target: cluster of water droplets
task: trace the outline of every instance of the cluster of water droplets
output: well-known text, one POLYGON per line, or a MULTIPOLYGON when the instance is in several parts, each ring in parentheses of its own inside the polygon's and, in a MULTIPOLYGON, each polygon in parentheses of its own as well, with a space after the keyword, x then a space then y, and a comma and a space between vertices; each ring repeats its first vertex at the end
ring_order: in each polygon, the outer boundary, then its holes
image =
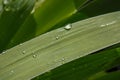
POLYGON ((109 22, 105 24, 103 24, 99 27, 103 27, 111 25, 116 23, 116 21, 111 21, 113 22, 109 22))
MULTIPOLYGON (((24 49, 22 52, 23 56, 24 55, 27 53, 24 49)), ((35 54, 33 54, 32 57, 35 58, 38 56, 35 54)), ((22 43, 18 45, 20 46, 24 45, 22 44, 22 43)), ((33 51, 32 53, 34 53, 33 51)))
MULTIPOLYGON (((65 26, 64 29, 68 31, 71 30, 72 26, 72 24, 69 24, 65 26)), ((60 39, 60 35, 58 35, 54 38, 56 38, 56 40, 60 39)))
MULTIPOLYGON (((38 56, 35 54, 33 54, 32 57, 35 58, 38 56)), ((25 49, 23 52, 22 50, 22 54, 26 54, 26 53, 25 49)))

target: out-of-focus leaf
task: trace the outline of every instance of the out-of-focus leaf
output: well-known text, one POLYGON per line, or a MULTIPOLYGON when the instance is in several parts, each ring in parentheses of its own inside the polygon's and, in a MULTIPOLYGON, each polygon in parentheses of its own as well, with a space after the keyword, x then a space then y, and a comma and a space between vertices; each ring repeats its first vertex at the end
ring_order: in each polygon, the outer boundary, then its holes
POLYGON ((2 12, 0 16, 0 53, 4 48, 5 50, 7 46, 10 42, 12 38, 18 30, 19 28, 25 20, 27 16, 27 14, 28 16, 33 7, 35 1, 33 0, 13 0, 15 1, 11 0, 3 0, 2 4, 0 6, 2 6, 2 12))
POLYGON ((107 13, 115 11, 120 11, 120 4, 119 6, 120 0, 95 0, 95 1, 84 8, 85 9, 80 10, 80 12, 84 13, 89 16, 91 17, 96 16, 98 15, 107 13))

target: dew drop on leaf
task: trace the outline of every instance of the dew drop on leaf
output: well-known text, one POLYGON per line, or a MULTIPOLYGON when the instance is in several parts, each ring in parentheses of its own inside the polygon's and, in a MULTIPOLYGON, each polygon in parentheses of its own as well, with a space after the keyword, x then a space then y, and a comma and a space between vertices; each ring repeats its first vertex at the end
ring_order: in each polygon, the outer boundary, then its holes
POLYGON ((27 51, 22 51, 22 54, 25 54, 26 52, 27 51))
POLYGON ((105 27, 107 25, 103 25, 103 24, 99 27, 105 27))
POLYGON ((34 55, 33 54, 33 58, 36 58, 38 56, 34 55))
POLYGON ((66 30, 70 30, 72 27, 72 25, 70 24, 67 25, 63 28, 66 30))
POLYGON ((12 71, 11 69, 11 73, 14 73, 13 69, 12 71))
POLYGON ((63 65, 65 62, 65 58, 62 58, 61 61, 63 65))
POLYGON ((19 44, 21 46, 24 44, 21 44, 23 43, 19 44))
POLYGON ((56 39, 57 40, 60 38, 57 36, 56 39))
POLYGON ((116 21, 113 21, 109 22, 105 24, 100 25, 100 27, 105 27, 116 23, 116 21))
POLYGON ((6 53, 6 51, 3 51, 2 54, 6 53))
POLYGON ((62 61, 66 60, 64 59, 66 58, 62 58, 62 61))

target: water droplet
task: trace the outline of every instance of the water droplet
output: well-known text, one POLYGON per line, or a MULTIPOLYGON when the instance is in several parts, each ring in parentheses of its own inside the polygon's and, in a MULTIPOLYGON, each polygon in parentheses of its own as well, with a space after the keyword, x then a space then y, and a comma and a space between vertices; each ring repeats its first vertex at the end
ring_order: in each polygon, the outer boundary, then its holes
POLYGON ((65 62, 65 58, 62 58, 61 61, 63 65, 65 62))
POLYGON ((72 25, 70 24, 67 25, 63 28, 66 30, 70 30, 72 27, 72 25))
POLYGON ((12 75, 14 72, 12 69, 9 74, 12 75))
POLYGON ((13 69, 12 71, 11 69, 11 73, 14 73, 13 69))
POLYGON ((64 59, 66 58, 62 58, 62 61, 66 60, 64 59))
POLYGON ((56 39, 57 40, 60 38, 57 36, 56 39))
POLYGON ((22 54, 25 54, 26 52, 27 51, 22 51, 22 54))
POLYGON ((36 58, 37 56, 38 55, 33 55, 33 58, 36 58))
POLYGON ((6 51, 3 51, 2 54, 6 53, 6 51))
POLYGON ((105 27, 107 25, 102 25, 99 27, 105 27))
POLYGON ((20 46, 24 44, 21 44, 23 43, 19 44, 20 46))

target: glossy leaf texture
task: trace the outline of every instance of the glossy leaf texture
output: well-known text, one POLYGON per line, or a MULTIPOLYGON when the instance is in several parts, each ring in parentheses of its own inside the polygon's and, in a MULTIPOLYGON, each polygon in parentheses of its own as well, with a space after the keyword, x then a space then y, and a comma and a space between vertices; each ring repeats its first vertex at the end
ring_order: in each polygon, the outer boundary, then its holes
MULTIPOLYGON (((30 79, 39 75, 41 75, 54 69, 60 66, 64 66, 64 64, 68 63, 74 60, 78 59, 87 55, 95 52, 110 46, 120 43, 120 32, 119 34, 120 28, 120 11, 116 12, 115 12, 88 19, 71 24, 69 24, 66 26, 52 31, 45 34, 39 36, 33 39, 10 49, 6 51, 2 54, 0 56, 0 65, 0 78, 3 80, 21 80, 30 79)), ((120 50, 117 48, 117 52, 113 50, 109 50, 112 52, 108 54, 106 53, 108 52, 103 53, 104 55, 102 56, 106 56, 104 60, 104 57, 102 61, 100 58, 100 62, 106 61, 103 65, 108 63, 108 65, 109 65, 113 63, 118 57, 119 59, 119 53, 116 53, 120 50), (110 55, 110 58, 109 56, 107 55, 110 55)), ((97 63, 99 62, 95 62, 97 67, 97 63)), ((110 67, 109 66, 105 65, 108 67, 110 67)), ((91 66, 90 70, 92 68, 91 66)), ((97 58, 99 57, 98 55, 97 58)))
POLYGON ((94 54, 83 57, 76 60, 74 60, 68 63, 54 69, 48 72, 33 79, 31 80, 57 80, 55 79, 59 80, 63 79, 61 80, 113 80, 115 77, 115 80, 119 80, 119 72, 118 72, 112 76, 109 76, 113 74, 109 73, 106 73, 106 70, 116 65, 118 65, 119 62, 120 64, 120 52, 118 52, 117 53, 116 48, 109 49, 111 48, 107 48, 101 51, 95 52, 94 54), (113 63, 116 63, 116 62, 118 63, 113 65, 113 63))

